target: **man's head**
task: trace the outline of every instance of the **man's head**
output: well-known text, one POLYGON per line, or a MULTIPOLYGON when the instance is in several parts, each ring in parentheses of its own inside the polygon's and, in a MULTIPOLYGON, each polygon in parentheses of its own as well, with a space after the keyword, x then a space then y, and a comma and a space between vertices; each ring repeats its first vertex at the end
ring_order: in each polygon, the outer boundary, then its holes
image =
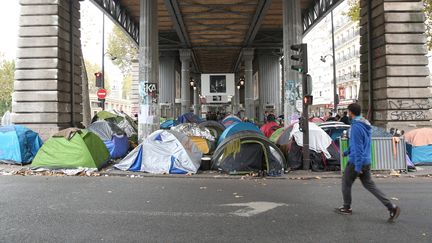
POLYGON ((348 113, 349 117, 354 118, 361 115, 361 106, 359 104, 355 103, 348 105, 348 113))
POLYGON ((274 114, 269 114, 267 117, 267 121, 269 122, 273 122, 276 121, 276 118, 274 114))
POLYGON ((343 116, 347 116, 348 112, 346 111, 344 111, 343 114, 343 116))

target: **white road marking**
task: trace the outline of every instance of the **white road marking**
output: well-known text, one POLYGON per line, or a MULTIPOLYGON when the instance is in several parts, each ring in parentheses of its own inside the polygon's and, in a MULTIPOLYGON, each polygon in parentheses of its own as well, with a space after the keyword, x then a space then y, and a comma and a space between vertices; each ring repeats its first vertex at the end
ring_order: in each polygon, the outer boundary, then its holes
POLYGON ((220 206, 222 206, 245 207, 243 208, 231 213, 231 214, 242 217, 249 217, 257 215, 268 211, 281 206, 287 206, 289 205, 283 203, 265 202, 251 202, 247 203, 243 203, 225 204, 220 206))

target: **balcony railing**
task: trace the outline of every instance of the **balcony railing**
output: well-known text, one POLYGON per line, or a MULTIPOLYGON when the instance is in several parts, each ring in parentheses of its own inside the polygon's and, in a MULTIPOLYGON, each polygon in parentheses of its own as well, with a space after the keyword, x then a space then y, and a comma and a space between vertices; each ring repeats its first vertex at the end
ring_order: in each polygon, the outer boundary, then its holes
POLYGON ((358 72, 353 72, 355 73, 350 73, 343 75, 339 75, 341 76, 337 77, 337 84, 339 84, 353 80, 358 79, 360 77, 360 73, 358 72))

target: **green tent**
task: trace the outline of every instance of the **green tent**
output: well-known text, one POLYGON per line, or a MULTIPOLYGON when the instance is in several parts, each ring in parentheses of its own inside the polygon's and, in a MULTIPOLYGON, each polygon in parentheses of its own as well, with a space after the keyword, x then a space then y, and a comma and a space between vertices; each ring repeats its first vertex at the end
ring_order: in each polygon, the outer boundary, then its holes
POLYGON ((280 128, 273 132, 269 139, 274 143, 276 143, 281 134, 284 132, 284 128, 282 128, 284 127, 280 128))
POLYGON ((47 140, 36 155, 31 166, 37 168, 64 169, 73 169, 81 167, 84 168, 95 168, 100 169, 108 161, 110 154, 102 140, 95 134, 86 130, 81 130, 68 137, 69 139, 63 136, 54 136, 47 140))

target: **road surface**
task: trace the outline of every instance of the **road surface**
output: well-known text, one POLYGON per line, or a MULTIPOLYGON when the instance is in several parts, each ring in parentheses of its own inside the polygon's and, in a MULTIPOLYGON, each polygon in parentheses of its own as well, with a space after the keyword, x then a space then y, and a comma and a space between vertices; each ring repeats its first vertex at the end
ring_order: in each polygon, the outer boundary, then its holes
POLYGON ((333 208, 341 204, 340 183, 338 179, 314 180, 264 180, 169 178, 89 177, 0 176, 0 203, 1 207, 0 230, 0 242, 432 242, 432 178, 376 179, 379 186, 402 207, 402 213, 397 223, 391 224, 386 222, 388 215, 385 208, 357 182, 353 188, 354 214, 350 216, 344 216, 333 213, 333 208))

